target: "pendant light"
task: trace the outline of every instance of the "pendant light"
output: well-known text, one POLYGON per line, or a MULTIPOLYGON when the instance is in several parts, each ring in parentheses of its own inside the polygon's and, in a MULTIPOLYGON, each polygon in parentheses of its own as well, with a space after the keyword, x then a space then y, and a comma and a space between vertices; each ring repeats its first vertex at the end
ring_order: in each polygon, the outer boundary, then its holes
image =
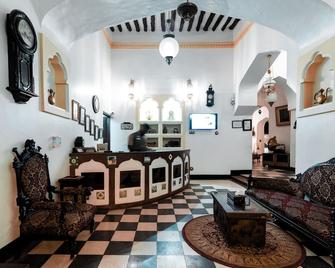
POLYGON ((192 3, 187 0, 187 2, 183 3, 178 6, 177 11, 178 15, 186 21, 190 21, 196 14, 198 10, 197 6, 193 3, 192 3))
POLYGON ((171 19, 168 19, 167 21, 169 30, 168 34, 163 35, 163 38, 160 43, 159 47, 159 51, 162 57, 165 58, 165 59, 169 66, 170 65, 175 57, 176 57, 179 51, 179 45, 176 39, 175 40, 175 35, 170 32, 171 27, 171 23, 172 23, 171 19))
POLYGON ((268 56, 267 54, 268 61, 268 65, 267 76, 263 84, 263 90, 266 95, 266 100, 269 104, 272 108, 272 106, 277 100, 277 93, 275 92, 275 88, 276 82, 273 78, 271 68, 271 59, 272 55, 270 53, 268 56))

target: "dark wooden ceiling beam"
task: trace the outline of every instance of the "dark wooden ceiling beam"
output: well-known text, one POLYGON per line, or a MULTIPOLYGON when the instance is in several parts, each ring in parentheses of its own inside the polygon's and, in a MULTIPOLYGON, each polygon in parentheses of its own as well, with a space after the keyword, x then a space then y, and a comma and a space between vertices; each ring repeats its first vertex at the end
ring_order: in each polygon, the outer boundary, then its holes
POLYGON ((161 13, 160 18, 161 16, 161 28, 164 33, 166 30, 166 24, 165 13, 163 13, 165 12, 161 13))
POLYGON ((138 20, 134 20, 134 22, 135 28, 137 32, 140 32, 140 28, 138 20))
POLYGON ((179 28, 179 32, 182 32, 183 30, 184 25, 185 21, 182 17, 181 19, 179 28))
POLYGON ((205 11, 201 11, 199 16, 197 25, 196 30, 199 31, 201 27, 201 23, 202 24, 205 13, 205 11))
POLYGON ((192 17, 190 21, 189 20, 189 24, 187 30, 189 32, 192 30, 193 24, 195 17, 192 17))
POLYGON ((209 28, 215 16, 215 15, 214 13, 210 13, 210 14, 205 25, 203 29, 204 31, 208 31, 209 28))
POLYGON ((112 26, 111 25, 110 29, 113 33, 115 30, 116 29, 112 26))
POLYGON ((225 23, 222 27, 221 30, 224 31, 225 31, 226 27, 228 26, 232 19, 232 17, 228 17, 225 23))
POLYGON ((224 17, 224 15, 220 15, 216 21, 213 27, 212 26, 212 31, 215 31, 221 22, 224 17))
POLYGON ((151 18, 151 31, 154 32, 155 32, 155 15, 152 15, 151 18))
POLYGON ((236 19, 236 17, 233 22, 229 27, 230 30, 234 30, 234 29, 237 25, 239 23, 240 19, 236 19))
POLYGON ((128 29, 129 32, 133 31, 132 30, 132 28, 129 22, 126 22, 125 24, 127 29, 128 29))
POLYGON ((119 25, 117 25, 117 27, 120 33, 121 31, 122 33, 122 27, 119 23, 119 25))
POLYGON ((144 30, 144 32, 147 32, 148 30, 147 18, 146 17, 142 19, 144 30))
POLYGON ((171 13, 171 18, 170 31, 173 32, 174 32, 175 27, 176 15, 176 10, 173 10, 171 13))

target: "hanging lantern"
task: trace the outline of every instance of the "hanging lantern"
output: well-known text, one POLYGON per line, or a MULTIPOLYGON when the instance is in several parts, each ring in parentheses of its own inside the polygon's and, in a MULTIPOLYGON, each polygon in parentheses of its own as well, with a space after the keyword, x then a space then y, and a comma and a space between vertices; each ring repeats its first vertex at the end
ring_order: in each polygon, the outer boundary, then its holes
POLYGON ((163 36, 163 38, 160 43, 159 47, 159 51, 162 57, 166 59, 166 61, 168 64, 169 65, 171 64, 174 57, 176 57, 179 51, 179 45, 176 39, 175 38, 174 34, 167 34, 163 36))

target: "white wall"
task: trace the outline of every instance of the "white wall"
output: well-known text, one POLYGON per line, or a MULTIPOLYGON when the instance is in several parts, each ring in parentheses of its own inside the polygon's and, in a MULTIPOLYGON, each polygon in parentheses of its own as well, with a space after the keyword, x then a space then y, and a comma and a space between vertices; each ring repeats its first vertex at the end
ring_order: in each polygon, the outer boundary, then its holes
POLYGON ((233 93, 233 53, 231 49, 182 49, 170 67, 167 65, 157 50, 128 50, 114 49, 112 53, 112 89, 113 94, 112 109, 116 114, 112 122, 112 150, 127 150, 127 137, 130 132, 120 130, 120 123, 124 121, 136 122, 135 104, 127 100, 127 85, 131 78, 139 83, 144 95, 175 95, 179 98, 185 98, 186 94, 183 86, 190 77, 194 85, 193 99, 192 104, 186 105, 185 127, 186 137, 186 147, 191 149, 191 164, 194 168, 193 174, 230 174, 231 170, 251 169, 251 132, 244 132, 240 129, 231 129, 231 121, 240 117, 233 117, 233 107, 230 103, 233 93), (215 136, 214 131, 199 131, 193 135, 188 134, 188 115, 192 112, 218 112, 219 135, 215 136), (209 108, 205 105, 206 97, 206 91, 211 83, 215 92, 215 107, 209 108))
MULTIPOLYGON (((335 157, 335 138, 335 110, 334 102, 317 106, 304 110, 305 111, 310 111, 307 116, 303 113, 303 100, 302 102, 303 95, 302 88, 297 96, 298 99, 297 104, 297 127, 296 132, 297 136, 296 143, 296 168, 297 172, 303 172, 312 165, 328 160, 331 158, 335 157), (325 109, 320 113, 319 109, 327 108, 326 107, 330 108, 325 109)), ((315 47, 308 52, 304 54, 299 58, 298 71, 299 79, 298 84, 302 82, 305 68, 313 58, 317 51, 323 55, 331 58, 332 66, 329 66, 330 69, 335 69, 335 37, 332 38, 315 47)), ((331 85, 333 85, 332 79, 324 79, 331 85)), ((331 92, 334 100, 334 88, 331 92)), ((326 84, 320 86, 326 86, 326 84)))
MULTIPOLYGON (((9 92, 5 89, 8 85, 8 69, 7 42, 5 28, 6 14, 12 10, 18 8, 26 13, 34 24, 36 32, 40 32, 40 27, 30 1, 11 0, 13 1, 0 0, 0 18, 2 27, 0 27, 0 103, 1 111, 0 122, 1 126, 0 131, 0 171, 0 194, 1 198, 0 209, 2 215, 0 219, 0 248, 16 238, 19 234, 18 210, 16 206, 16 189, 15 176, 11 165, 14 158, 10 150, 14 147, 22 148, 24 141, 28 138, 34 138, 37 145, 42 146, 42 152, 48 154, 50 161, 50 172, 53 184, 59 178, 69 174, 68 155, 71 151, 76 136, 83 136, 87 146, 95 146, 96 142, 84 132, 84 128, 74 121, 48 114, 40 111, 39 104, 40 98, 33 98, 26 104, 16 104, 9 92), (61 136, 62 144, 60 148, 50 149, 51 136, 61 136)), ((71 97, 77 100, 86 107, 87 111, 102 128, 102 111, 98 114, 94 114, 91 107, 91 95, 98 94, 104 105, 109 98, 102 95, 102 89, 108 88, 109 81, 106 72, 108 72, 109 56, 110 51, 103 38, 101 33, 97 33, 75 43, 67 55, 70 61, 69 74, 69 85, 71 97)), ((39 47, 34 60, 34 74, 36 86, 35 91, 39 93, 39 47)))

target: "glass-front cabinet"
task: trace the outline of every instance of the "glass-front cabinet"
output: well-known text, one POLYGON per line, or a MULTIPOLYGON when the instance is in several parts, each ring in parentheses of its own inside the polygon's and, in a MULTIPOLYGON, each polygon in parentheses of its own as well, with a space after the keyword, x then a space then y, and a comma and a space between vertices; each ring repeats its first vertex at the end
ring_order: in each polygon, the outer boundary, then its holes
POLYGON ((146 99, 138 105, 138 118, 139 126, 145 123, 150 126, 149 132, 146 134, 147 140, 147 146, 156 149, 176 149, 184 147, 184 135, 183 114, 184 106, 183 102, 178 101, 172 97, 157 96, 157 97, 148 98, 146 99))

